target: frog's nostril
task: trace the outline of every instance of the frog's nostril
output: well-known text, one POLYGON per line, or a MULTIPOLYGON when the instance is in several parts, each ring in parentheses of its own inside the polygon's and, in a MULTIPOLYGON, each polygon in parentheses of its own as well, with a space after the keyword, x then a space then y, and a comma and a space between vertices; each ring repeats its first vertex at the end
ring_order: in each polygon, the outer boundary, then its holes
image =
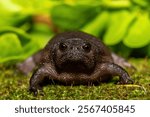
POLYGON ((72 50, 73 48, 71 45, 70 49, 72 50))
POLYGON ((78 50, 81 48, 77 47, 77 51, 78 50))

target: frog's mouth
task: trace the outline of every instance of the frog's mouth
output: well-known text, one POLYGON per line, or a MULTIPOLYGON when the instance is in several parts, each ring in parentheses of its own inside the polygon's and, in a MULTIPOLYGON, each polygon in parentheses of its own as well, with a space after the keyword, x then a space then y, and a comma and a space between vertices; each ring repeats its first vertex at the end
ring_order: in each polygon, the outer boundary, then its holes
POLYGON ((63 72, 74 73, 86 73, 87 74, 93 72, 94 67, 95 65, 94 64, 90 65, 92 64, 85 60, 80 60, 74 61, 70 60, 66 60, 60 64, 59 64, 58 68, 57 66, 59 72, 63 72))

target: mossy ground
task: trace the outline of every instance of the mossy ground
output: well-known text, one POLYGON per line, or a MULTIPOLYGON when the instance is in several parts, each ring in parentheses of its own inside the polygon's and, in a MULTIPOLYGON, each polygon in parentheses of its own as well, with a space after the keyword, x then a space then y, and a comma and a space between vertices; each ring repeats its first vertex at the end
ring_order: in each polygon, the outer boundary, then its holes
POLYGON ((104 100, 116 99, 120 100, 121 99, 142 99, 140 100, 146 99, 150 99, 150 59, 130 59, 130 63, 132 63, 137 69, 137 71, 127 70, 135 82, 133 85, 116 85, 115 83, 117 82, 118 78, 114 78, 111 82, 107 83, 103 83, 98 86, 69 86, 53 85, 49 85, 43 88, 45 93, 44 96, 40 95, 36 97, 29 93, 28 90, 29 84, 29 80, 30 76, 26 76, 22 75, 17 72, 16 73, 16 69, 8 67, 4 67, 4 65, 0 65, 0 99, 11 100, 18 100, 39 99, 46 99, 50 100, 61 99, 85 99, 85 100, 89 99, 93 100, 96 99, 101 100, 106 99, 104 100))

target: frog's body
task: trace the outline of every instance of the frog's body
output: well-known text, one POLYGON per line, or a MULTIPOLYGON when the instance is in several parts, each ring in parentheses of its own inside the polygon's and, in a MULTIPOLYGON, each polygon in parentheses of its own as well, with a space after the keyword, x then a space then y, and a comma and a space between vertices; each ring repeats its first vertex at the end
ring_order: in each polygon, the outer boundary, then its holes
POLYGON ((127 72, 121 67, 113 62, 113 60, 112 55, 108 49, 100 40, 93 36, 83 32, 66 32, 57 35, 50 40, 46 46, 40 53, 40 59, 38 59, 39 65, 38 69, 35 71, 30 80, 30 91, 37 93, 37 90, 42 88, 42 83, 46 80, 44 79, 48 79, 51 81, 55 81, 68 85, 69 85, 92 84, 110 80, 113 76, 119 76, 120 78, 120 83, 125 84, 133 81, 132 80, 129 76, 127 72))

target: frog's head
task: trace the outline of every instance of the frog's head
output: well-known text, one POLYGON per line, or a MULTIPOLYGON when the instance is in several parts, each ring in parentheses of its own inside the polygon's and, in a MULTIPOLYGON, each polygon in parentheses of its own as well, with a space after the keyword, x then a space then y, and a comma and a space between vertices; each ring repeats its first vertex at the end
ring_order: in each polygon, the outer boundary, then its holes
POLYGON ((55 47, 54 54, 54 58, 55 66, 62 71, 71 72, 87 72, 94 69, 95 65, 95 58, 93 49, 93 45, 85 40, 84 40, 80 38, 68 38, 63 40, 57 44, 57 47, 55 47))
POLYGON ((110 53, 103 43, 100 40, 93 36, 83 32, 78 31, 74 31, 70 32, 67 32, 61 33, 53 37, 49 42, 45 48, 46 52, 44 53, 46 53, 43 58, 51 58, 49 59, 45 59, 48 63, 50 59, 51 60, 53 61, 50 63, 54 63, 55 67, 61 72, 84 72, 88 73, 93 71, 98 63, 101 63, 107 61, 111 61, 110 54, 110 53), (50 57, 45 57, 45 55, 48 56, 50 57))

